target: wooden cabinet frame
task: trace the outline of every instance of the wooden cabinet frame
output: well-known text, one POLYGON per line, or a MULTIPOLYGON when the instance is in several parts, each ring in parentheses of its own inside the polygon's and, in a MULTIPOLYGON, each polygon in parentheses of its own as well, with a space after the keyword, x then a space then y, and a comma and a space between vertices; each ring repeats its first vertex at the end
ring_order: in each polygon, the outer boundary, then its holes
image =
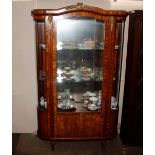
POLYGON ((117 47, 115 48, 118 38, 116 37, 117 27, 117 22, 124 22, 128 13, 124 11, 110 11, 86 5, 82 3, 77 3, 77 4, 58 9, 53 10, 45 9, 36 9, 32 11, 32 16, 35 21, 36 29, 36 46, 37 58, 38 92, 38 101, 42 95, 46 98, 47 102, 47 109, 40 109, 38 106, 38 136, 44 139, 50 140, 54 149, 54 141, 71 140, 100 140, 102 141, 106 139, 115 137, 117 134, 117 128, 118 110, 111 110, 111 96, 116 96, 116 85, 118 81, 117 76, 117 64, 119 56, 117 47), (90 112, 86 113, 82 112, 76 113, 72 112, 62 113, 57 112, 56 82, 56 23, 57 19, 62 18, 68 18, 71 17, 87 17, 105 22, 105 43, 103 61, 104 59, 104 68, 102 90, 102 104, 100 112, 90 112), (94 120, 93 122, 90 120, 94 120))

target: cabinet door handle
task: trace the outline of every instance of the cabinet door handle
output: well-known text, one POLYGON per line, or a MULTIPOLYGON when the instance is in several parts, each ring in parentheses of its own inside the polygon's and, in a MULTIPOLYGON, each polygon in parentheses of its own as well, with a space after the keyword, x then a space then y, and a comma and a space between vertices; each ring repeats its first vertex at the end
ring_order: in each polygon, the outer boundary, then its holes
POLYGON ((40 71, 39 74, 39 80, 43 81, 46 80, 46 75, 45 71, 40 71))
POLYGON ((115 76, 111 79, 114 81, 116 81, 116 77, 115 76))
POLYGON ((120 46, 119 45, 115 45, 115 50, 121 49, 120 48, 120 46))
POLYGON ((46 49, 46 45, 44 44, 39 44, 39 49, 40 47, 41 51, 44 51, 46 49))

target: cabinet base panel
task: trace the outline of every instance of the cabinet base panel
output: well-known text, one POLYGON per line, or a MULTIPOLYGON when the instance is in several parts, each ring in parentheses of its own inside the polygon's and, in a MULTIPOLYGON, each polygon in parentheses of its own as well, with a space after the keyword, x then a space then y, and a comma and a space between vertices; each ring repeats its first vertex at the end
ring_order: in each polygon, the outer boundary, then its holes
POLYGON ((42 139, 45 140, 50 140, 51 139, 50 136, 48 136, 37 133, 37 136, 42 139))
POLYGON ((56 137, 58 138, 53 138, 49 136, 47 136, 37 133, 37 136, 42 139, 44 140, 48 140, 57 142, 62 141, 88 141, 95 140, 93 141, 105 140, 109 140, 114 138, 118 135, 117 134, 113 135, 107 135, 101 138, 102 137, 97 137, 83 138, 60 138, 56 137))
POLYGON ((70 142, 85 141, 101 141, 101 145, 102 151, 105 150, 106 150, 106 144, 107 140, 109 140, 114 138, 118 135, 117 134, 113 135, 108 135, 102 138, 101 137, 97 137, 93 138, 95 137, 85 138, 53 138, 49 136, 47 136, 37 133, 37 136, 42 139, 45 140, 50 141, 51 147, 53 152, 55 149, 56 142, 65 142, 63 141, 70 142))

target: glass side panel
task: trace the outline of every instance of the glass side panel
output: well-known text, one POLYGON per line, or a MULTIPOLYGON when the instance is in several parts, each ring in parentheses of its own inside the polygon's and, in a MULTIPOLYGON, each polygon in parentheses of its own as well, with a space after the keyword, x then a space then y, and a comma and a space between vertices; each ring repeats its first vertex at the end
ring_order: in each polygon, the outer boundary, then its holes
POLYGON ((105 28, 104 22, 98 21, 93 19, 83 18, 68 18, 70 19, 65 19, 57 21, 57 54, 57 106, 58 112, 65 112, 72 111, 77 112, 100 111, 101 103, 102 86, 103 74, 103 62, 104 40, 104 26, 105 28))
POLYGON ((47 100, 47 95, 45 90, 46 88, 45 84, 46 82, 46 72, 45 61, 43 60, 47 59, 45 57, 45 51, 44 53, 45 49, 45 22, 37 22, 36 25, 38 31, 36 31, 36 34, 38 39, 36 40, 37 42, 37 66, 38 72, 37 70, 38 82, 38 99, 39 103, 38 104, 38 108, 42 110, 46 110, 48 107, 47 102, 46 98, 47 100))

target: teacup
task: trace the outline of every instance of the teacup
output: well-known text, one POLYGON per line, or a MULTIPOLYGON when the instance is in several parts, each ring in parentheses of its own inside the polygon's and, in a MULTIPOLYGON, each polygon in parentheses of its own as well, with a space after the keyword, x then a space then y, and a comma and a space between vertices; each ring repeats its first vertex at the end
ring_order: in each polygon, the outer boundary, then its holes
POLYGON ((84 39, 83 42, 84 47, 87 48, 93 48, 91 49, 95 48, 96 42, 95 40, 88 39, 84 39))
POLYGON ((88 102, 88 100, 84 100, 83 103, 84 106, 87 107, 88 107, 89 100, 88 102))
POLYGON ((88 100, 89 99, 89 95, 85 93, 82 95, 83 99, 84 100, 88 100))
POLYGON ((81 67, 80 70, 81 75, 84 77, 89 77, 91 74, 91 69, 86 67, 81 67))
POLYGON ((96 109, 96 105, 94 104, 89 104, 88 108, 91 110, 95 110, 96 109))
POLYGON ((98 98, 96 97, 90 97, 89 100, 93 103, 91 104, 96 104, 98 100, 98 98))
POLYGON ((69 72, 66 72, 65 74, 66 78, 70 78, 74 75, 69 72))
POLYGON ((63 68, 67 71, 70 71, 71 69, 71 67, 69 66, 67 66, 63 68))

